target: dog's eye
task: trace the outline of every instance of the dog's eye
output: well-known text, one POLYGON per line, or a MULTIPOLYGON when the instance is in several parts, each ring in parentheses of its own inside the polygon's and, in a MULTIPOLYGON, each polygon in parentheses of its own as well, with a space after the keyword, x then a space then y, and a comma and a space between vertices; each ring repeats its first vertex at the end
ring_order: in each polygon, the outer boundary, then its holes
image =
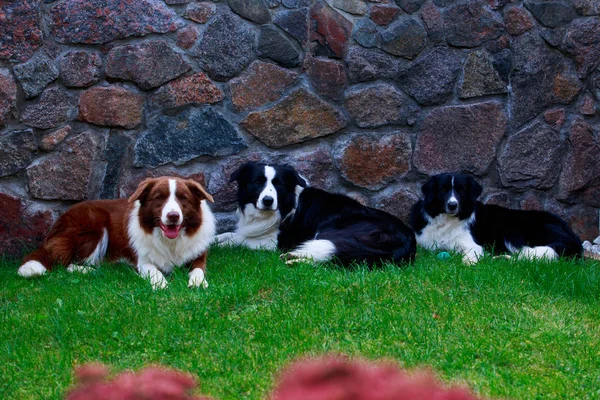
POLYGON ((253 183, 257 185, 260 185, 264 183, 264 179, 262 178, 258 178, 254 180, 253 183))
POLYGON ((159 201, 160 200, 164 200, 165 198, 165 196, 161 194, 158 194, 153 197, 153 200, 159 201))
POLYGON ((178 195, 178 197, 180 200, 187 201, 189 199, 187 195, 185 194, 182 194, 178 195))
POLYGON ((274 186, 282 186, 283 184, 283 182, 279 179, 273 179, 273 181, 272 182, 274 186))

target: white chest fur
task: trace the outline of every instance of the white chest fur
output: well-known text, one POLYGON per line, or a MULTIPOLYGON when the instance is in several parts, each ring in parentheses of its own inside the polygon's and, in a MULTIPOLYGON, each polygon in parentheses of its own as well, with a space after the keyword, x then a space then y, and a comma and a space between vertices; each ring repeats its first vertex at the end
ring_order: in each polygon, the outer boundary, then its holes
POLYGON ((469 224, 472 223, 475 217, 474 214, 468 219, 461 220, 454 216, 446 214, 441 214, 433 218, 425 214, 428 223, 423 229, 421 233, 416 235, 417 243, 421 246, 431 250, 441 249, 444 250, 466 250, 476 245, 469 230, 469 224))
POLYGON ((175 267, 192 261, 206 251, 213 240, 216 229, 215 218, 205 200, 201 201, 202 223, 200 229, 192 236, 187 236, 184 227, 176 239, 169 239, 163 236, 160 228, 156 227, 151 234, 146 233, 140 226, 138 214, 140 206, 140 201, 136 201, 129 217, 128 232, 130 245, 138 257, 138 266, 145 264, 151 264, 164 273, 170 273, 175 267))

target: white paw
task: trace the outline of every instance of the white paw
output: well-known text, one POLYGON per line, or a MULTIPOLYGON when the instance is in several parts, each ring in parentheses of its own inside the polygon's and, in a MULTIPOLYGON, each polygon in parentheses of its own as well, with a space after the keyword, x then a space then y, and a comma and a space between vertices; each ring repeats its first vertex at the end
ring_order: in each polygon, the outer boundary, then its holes
POLYGON ((294 252, 290 252, 282 254, 281 253, 280 259, 285 262, 286 265, 292 266, 296 264, 304 263, 308 263, 313 261, 312 257, 310 257, 306 255, 294 252))
POLYGON ((94 271, 94 268, 89 266, 84 265, 70 264, 67 269, 67 271, 73 273, 75 272, 79 273, 86 274, 94 271))
POLYGON ((464 254, 462 258, 462 262, 466 265, 473 265, 477 263, 479 258, 471 253, 466 253, 468 254, 464 254))
POLYGON ((208 288, 208 284, 203 271, 202 269, 196 268, 189 273, 189 276, 188 287, 192 288, 195 287, 203 287, 204 289, 208 288))
POLYGON ((149 279, 153 289, 155 290, 160 289, 165 289, 168 285, 167 281, 162 273, 154 266, 150 264, 143 264, 139 269, 139 273, 141 277, 145 279, 149 279))
POLYGON ((46 268, 39 262, 34 260, 32 260, 25 263, 19 267, 18 272, 19 275, 26 278, 40 276, 47 272, 46 268))

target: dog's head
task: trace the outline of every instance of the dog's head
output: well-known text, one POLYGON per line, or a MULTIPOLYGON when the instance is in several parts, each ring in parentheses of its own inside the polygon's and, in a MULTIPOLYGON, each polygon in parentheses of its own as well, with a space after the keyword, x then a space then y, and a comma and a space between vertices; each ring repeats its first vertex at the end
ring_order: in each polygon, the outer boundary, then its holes
POLYGON ((282 217, 286 215, 294 209, 296 205, 297 192, 306 187, 307 183, 305 179, 298 174, 291 166, 285 165, 270 165, 262 163, 250 162, 243 165, 231 175, 230 182, 237 182, 238 186, 237 197, 240 210, 244 211, 247 205, 251 205, 257 210, 268 212, 274 212, 279 210, 282 217))
POLYGON ((482 194, 482 186, 475 179, 468 175, 455 173, 446 173, 433 176, 422 186, 422 190, 424 197, 424 206, 425 210, 430 216, 434 217, 440 214, 446 214, 455 215, 460 219, 469 218, 474 211, 477 198, 482 194))
POLYGON ((140 205, 139 212, 140 226, 148 233, 152 233, 157 227, 167 239, 175 239, 179 236, 181 230, 185 228, 185 234, 191 235, 199 229, 202 223, 201 202, 205 200, 214 202, 212 197, 198 182, 174 177, 148 178, 140 183, 134 194, 129 198, 129 202, 139 201, 140 205))

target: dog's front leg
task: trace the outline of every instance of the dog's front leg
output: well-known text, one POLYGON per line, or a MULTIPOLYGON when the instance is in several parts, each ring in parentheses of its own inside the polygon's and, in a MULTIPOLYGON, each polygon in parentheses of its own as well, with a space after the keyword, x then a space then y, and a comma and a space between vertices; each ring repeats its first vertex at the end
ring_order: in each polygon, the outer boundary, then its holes
POLYGON ((476 243, 472 240, 468 240, 458 244, 457 248, 463 255, 462 260, 464 264, 469 265, 476 264, 483 255, 483 248, 476 243))
POLYGON ((137 269, 140 276, 145 279, 149 279, 152 286, 154 290, 159 289, 163 289, 167 287, 167 281, 162 273, 153 264, 147 263, 138 263, 137 269))
POLYGON ((205 275, 207 252, 205 252, 194 260, 190 266, 189 275, 188 287, 203 287, 205 290, 208 286, 208 284, 205 275))

